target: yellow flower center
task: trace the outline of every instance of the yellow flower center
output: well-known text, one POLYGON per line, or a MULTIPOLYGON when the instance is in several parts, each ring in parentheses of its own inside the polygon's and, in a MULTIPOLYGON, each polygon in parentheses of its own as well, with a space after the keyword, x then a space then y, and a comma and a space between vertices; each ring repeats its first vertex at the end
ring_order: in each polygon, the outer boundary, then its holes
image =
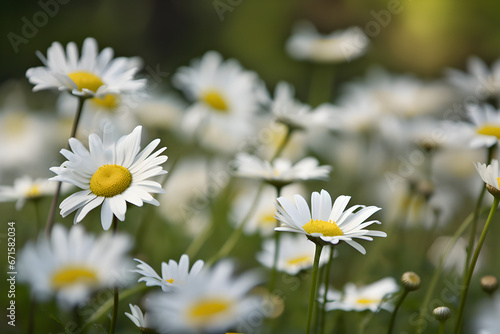
POLYGON ((228 105, 225 99, 219 91, 215 90, 208 90, 202 94, 202 96, 201 100, 213 108, 222 113, 224 113, 228 112, 228 105))
POLYGON ((93 175, 90 180, 90 189, 95 195, 103 197, 113 197, 125 191, 130 185, 132 181, 132 176, 128 169, 122 166, 114 164, 112 165, 107 164, 100 167, 93 175))
POLYGON ((71 285, 75 284, 79 284, 92 285, 98 282, 97 273, 93 270, 88 268, 76 266, 68 266, 60 269, 55 272, 52 276, 51 285, 52 283, 53 288, 58 289, 71 285))
POLYGON ((229 301, 225 300, 211 299, 202 299, 191 306, 188 312, 191 321, 199 323, 204 323, 211 320, 211 318, 216 316, 225 311, 231 306, 229 301))
POLYGON ((108 109, 112 110, 116 108, 118 104, 118 98, 116 95, 108 94, 101 98, 97 97, 92 98, 91 101, 98 106, 108 109))
POLYGON ((39 197, 40 195, 40 189, 39 185, 35 184, 34 184, 26 191, 25 196, 28 198, 32 198, 39 197))
POLYGON ((258 221, 259 221, 259 225, 264 226, 268 226, 272 225, 275 226, 276 224, 276 219, 274 216, 274 211, 272 212, 268 212, 261 214, 258 221))
POLYGON ((360 298, 355 302, 358 304, 366 305, 373 304, 377 304, 381 301, 380 300, 365 298, 360 298))
POLYGON ((13 112, 6 115, 2 121, 2 125, 1 129, 3 133, 13 137, 22 137, 25 133, 28 123, 28 116, 24 112, 18 111, 20 112, 13 112))
POLYGON ((311 256, 300 256, 292 258, 291 258, 287 260, 287 264, 290 265, 298 265, 302 264, 311 263, 313 262, 311 256))
POLYGON ((68 75, 73 82, 77 85, 78 90, 82 91, 84 88, 96 92, 98 88, 104 84, 101 79, 97 76, 89 72, 79 71, 68 73, 68 75))
POLYGON ((329 221, 317 220, 311 220, 302 227, 309 234, 320 233, 324 236, 328 236, 330 237, 335 236, 339 236, 343 235, 343 231, 338 227, 336 223, 330 220, 329 221))
POLYGON ((173 284, 174 280, 173 278, 169 279, 165 279, 165 281, 171 284, 173 284))
POLYGON ((491 136, 494 136, 500 139, 500 125, 486 124, 477 129, 477 133, 479 134, 491 136))

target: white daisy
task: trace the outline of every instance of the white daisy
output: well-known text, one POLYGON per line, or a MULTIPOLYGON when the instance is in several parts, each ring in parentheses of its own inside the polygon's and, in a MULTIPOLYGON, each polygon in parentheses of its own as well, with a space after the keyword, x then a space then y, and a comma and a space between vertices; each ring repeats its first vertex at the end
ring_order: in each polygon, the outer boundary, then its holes
POLYGON ((34 91, 48 89, 69 90, 73 95, 82 96, 97 96, 102 98, 108 94, 119 94, 125 91, 132 91, 144 88, 145 80, 137 80, 133 79, 141 64, 137 58, 126 58, 122 57, 113 59, 113 49, 108 47, 98 53, 97 41, 93 38, 86 38, 83 44, 81 56, 79 59, 76 43, 72 42, 68 43, 65 54, 62 44, 54 42, 48 50, 46 59, 39 51, 37 54, 44 66, 27 69, 26 75, 31 83, 35 84, 34 91))
POLYGON ((494 159, 489 165, 479 163, 474 163, 475 167, 481 178, 486 184, 500 191, 500 186, 499 167, 498 160, 494 159))
POLYGON ((128 284, 130 277, 126 274, 131 266, 126 254, 132 245, 132 240, 126 235, 113 235, 109 233, 105 233, 96 238, 91 234, 87 234, 82 226, 74 226, 68 231, 61 224, 55 224, 50 239, 42 235, 37 243, 28 242, 20 253, 18 267, 19 281, 29 283, 36 298, 42 300, 47 300, 50 296, 55 295, 60 306, 65 307, 70 307, 82 304, 90 297, 91 293, 104 288, 128 284))
POLYGON ((138 270, 133 270, 143 276, 137 281, 139 282, 144 281, 147 286, 160 286, 164 292, 173 291, 195 279, 202 269, 204 264, 203 260, 197 260, 189 271, 189 255, 183 254, 178 263, 173 260, 169 260, 168 265, 166 262, 162 262, 161 266, 162 272, 162 276, 160 277, 153 268, 143 261, 136 259, 140 264, 137 265, 138 270))
POLYGON ((498 98, 500 93, 500 60, 495 61, 492 65, 490 70, 483 60, 475 56, 471 56, 467 61, 467 69, 469 73, 465 73, 459 70, 453 69, 447 69, 446 72, 448 81, 455 86, 468 95, 472 95, 482 100, 485 100, 489 97, 493 97, 498 98))
POLYGON ((487 104, 482 105, 470 104, 466 105, 466 109, 468 117, 472 123, 461 122, 456 126, 461 126, 462 132, 467 139, 468 137, 470 147, 474 148, 483 147, 490 147, 498 143, 500 136, 500 111, 487 104))
MULTIPOLYGON (((281 237, 279 247, 279 256, 276 267, 278 271, 285 272, 290 275, 295 275, 301 271, 312 267, 314 261, 315 245, 306 239, 299 236, 289 235, 288 234, 281 237)), ((264 266, 268 268, 272 268, 274 263, 275 249, 275 241, 272 239, 268 239, 263 242, 262 246, 263 250, 256 255, 257 260, 264 266)), ((321 254, 319 265, 320 267, 328 261, 331 248, 327 247, 321 254)))
POLYGON ((359 311, 370 310, 371 312, 375 312, 380 308, 388 311, 392 311, 394 307, 393 304, 383 300, 400 290, 395 278, 387 277, 371 284, 361 287, 357 287, 352 283, 347 283, 344 288, 344 292, 342 296, 338 291, 327 291, 327 298, 329 301, 325 306, 327 311, 335 310, 338 309, 346 311, 359 311))
POLYGON ((255 156, 245 153, 239 153, 234 161, 235 173, 237 176, 264 180, 271 183, 289 184, 295 182, 315 179, 324 180, 328 180, 332 167, 327 165, 319 166, 318 160, 312 157, 307 157, 292 165, 292 162, 287 159, 281 158, 277 158, 271 162, 262 160, 255 156))
POLYGON ((159 143, 160 139, 155 139, 141 151, 140 143, 142 127, 138 126, 129 135, 125 135, 115 142, 113 138, 113 128, 108 122, 103 129, 103 140, 96 134, 89 135, 89 145, 90 153, 76 138, 71 138, 69 142, 72 152, 63 148, 60 152, 68 159, 59 167, 53 167, 49 169, 58 175, 50 179, 70 183, 83 189, 65 199, 60 206, 63 218, 77 209, 74 220, 75 224, 81 221, 89 211, 102 204, 101 220, 104 230, 108 230, 112 223, 113 215, 122 221, 124 220, 128 202, 137 206, 142 206, 143 202, 155 205, 159 205, 158 201, 152 197, 149 193, 163 193, 164 191, 159 183, 148 179, 152 177, 166 173, 161 166, 168 158, 161 154, 166 148, 162 148, 152 153, 159 143))
POLYGON ((136 305, 129 304, 130 309, 132 313, 129 313, 125 312, 125 315, 140 329, 147 329, 149 324, 149 321, 147 315, 143 314, 142 310, 136 305))
POLYGON ((283 197, 277 199, 280 205, 276 205, 278 211, 276 214, 277 219, 283 223, 281 227, 274 228, 277 231, 284 231, 300 233, 307 235, 308 237, 320 239, 326 243, 337 244, 340 240, 345 242, 363 254, 367 251, 360 244, 352 239, 355 238, 372 241, 374 236, 379 237, 387 237, 386 233, 381 231, 365 230, 364 228, 375 223, 380 224, 380 221, 375 220, 364 222, 369 216, 381 209, 375 206, 366 207, 361 205, 357 205, 345 210, 351 196, 339 196, 332 205, 331 197, 327 191, 322 190, 321 193, 313 192, 311 196, 311 210, 303 197, 299 195, 294 196, 295 204, 283 197))
POLYGON ((286 125, 292 130, 297 129, 316 131, 320 129, 331 130, 335 130, 339 128, 336 109, 330 104, 323 104, 311 111, 311 107, 298 101, 294 97, 294 87, 286 82, 281 82, 275 87, 274 99, 271 104, 271 110, 273 115, 277 121, 286 125))
POLYGON ((255 321, 255 316, 263 314, 262 306, 260 298, 248 296, 248 291, 261 281, 255 273, 246 273, 237 278, 231 278, 234 268, 232 262, 226 260, 219 262, 212 268, 203 272, 193 281, 174 292, 168 293, 156 293, 146 300, 146 309, 151 321, 151 325, 161 333, 198 333, 202 332, 215 333, 221 333, 231 328, 241 332, 240 326, 245 324, 249 321, 249 317, 255 321))
POLYGON ((221 115, 249 115, 258 110, 261 103, 267 100, 265 90, 258 76, 253 72, 244 70, 236 60, 231 60, 223 61, 221 55, 214 51, 209 51, 200 59, 194 60, 189 67, 181 67, 173 77, 173 81, 175 86, 182 90, 189 99, 195 102, 193 108, 203 113, 209 113, 221 115))
POLYGON ((23 177, 15 179, 12 187, 8 186, 0 186, 0 202, 16 201, 16 209, 21 210, 27 200, 38 199, 44 196, 53 195, 55 191, 57 184, 46 179, 39 178, 33 179, 28 176, 23 176, 23 177))
MULTIPOLYGON (((451 271, 459 275, 463 274, 465 266, 467 254, 468 240, 461 238, 454 240, 454 238, 450 236, 441 236, 436 239, 429 248, 427 252, 427 258, 435 267, 439 266, 445 253, 452 244, 453 243, 443 263, 443 269, 446 270, 451 271)), ((477 259, 476 270, 480 271, 484 261, 484 255, 483 255, 477 259)))
POLYGON ((303 21, 296 24, 292 33, 287 42, 286 49, 290 56, 299 60, 308 60, 320 63, 335 63, 348 61, 360 57, 365 53, 369 43, 369 39, 359 27, 351 27, 344 30, 338 30, 326 35, 319 33, 311 23, 303 21))

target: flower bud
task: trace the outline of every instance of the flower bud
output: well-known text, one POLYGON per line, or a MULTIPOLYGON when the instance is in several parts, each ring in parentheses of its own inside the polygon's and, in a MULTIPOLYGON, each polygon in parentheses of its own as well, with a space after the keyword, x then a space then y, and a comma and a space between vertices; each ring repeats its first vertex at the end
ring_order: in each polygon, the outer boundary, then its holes
POLYGON ((402 284, 404 288, 408 291, 414 291, 419 289, 421 281, 419 276, 416 273, 412 272, 406 272, 402 275, 401 280, 402 284))
POLYGON ((494 293, 497 290, 498 286, 498 279, 494 276, 490 275, 489 275, 482 277, 480 281, 482 289, 487 293, 490 294, 494 293))
POLYGON ((438 307, 433 310, 433 316, 439 321, 445 321, 450 318, 451 314, 451 310, 447 307, 443 306, 439 307, 438 307))

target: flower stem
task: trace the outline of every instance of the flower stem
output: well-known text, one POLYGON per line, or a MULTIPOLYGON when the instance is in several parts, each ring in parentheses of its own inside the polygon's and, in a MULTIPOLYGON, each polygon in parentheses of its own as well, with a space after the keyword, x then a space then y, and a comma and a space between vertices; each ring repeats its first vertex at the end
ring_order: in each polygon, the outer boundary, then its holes
POLYGON ((271 163, 273 161, 280 156, 290 139, 294 130, 290 126, 286 125, 286 133, 285 137, 282 141, 277 149, 277 150, 271 159, 271 163))
POLYGON ((494 216, 500 201, 497 197, 495 197, 489 214, 476 248, 473 255, 466 277, 465 281, 462 287, 461 296, 459 307, 457 314, 457 319, 455 325, 454 333, 458 334, 460 328, 465 307, 465 304, 468 290, 475 267, 478 258, 482 247, 494 216))
POLYGON ((307 318, 306 327, 306 334, 310 333, 314 304, 316 296, 317 287, 318 279, 318 270, 320 257, 323 245, 316 243, 316 246, 313 266, 312 273, 311 287, 309 301, 307 318))
MULTIPOLYGON (((62 182, 58 180, 56 189, 50 208, 48 218, 46 223, 45 234, 46 236, 50 236, 52 228, 54 221, 55 213, 60 194, 62 182)), ((78 97, 78 102, 77 111, 75 115, 71 132, 70 137, 71 138, 75 137, 83 108, 84 103, 87 97, 78 97)))
POLYGON ((391 316, 387 333, 390 334, 391 334, 393 329, 397 313, 398 310, 402 304, 409 292, 409 290, 405 289, 404 289, 399 299, 391 316))
MULTIPOLYGON (((112 316, 109 334, 114 334, 115 332, 118 311, 119 297, 118 287, 115 285, 114 289, 113 306, 112 316)), ((118 220, 116 216, 113 216, 113 235, 116 235, 118 228, 118 220)))
POLYGON ((445 334, 445 325, 446 321, 440 321, 439 330, 439 334, 445 334))
MULTIPOLYGON (((277 265, 279 257, 279 250, 281 233, 275 231, 274 233, 275 249, 273 261, 273 264, 270 276, 269 286, 268 289, 270 293, 272 293, 274 289, 277 272, 277 265)), ((281 195, 281 190, 282 188, 277 186, 276 188, 277 196, 275 197, 279 198, 281 195)), ((278 220, 276 220, 276 227, 277 227, 281 226, 278 220)))
POLYGON ((330 251, 328 263, 325 269, 324 291, 323 296, 323 301, 321 307, 321 314, 320 321, 319 334, 323 334, 325 330, 326 314, 326 309, 327 295, 330 276, 331 267, 333 262, 334 248, 333 243, 331 247, 330 245, 330 251))

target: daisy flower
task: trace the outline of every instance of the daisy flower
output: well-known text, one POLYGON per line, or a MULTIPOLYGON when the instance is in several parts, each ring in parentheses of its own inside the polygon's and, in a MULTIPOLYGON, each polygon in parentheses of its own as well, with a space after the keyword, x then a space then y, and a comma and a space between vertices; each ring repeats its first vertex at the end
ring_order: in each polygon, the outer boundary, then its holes
POLYGON ((473 95, 483 100, 487 99, 489 97, 498 97, 500 93, 500 60, 495 61, 492 65, 490 70, 484 61, 475 56, 470 56, 467 61, 467 69, 469 73, 465 73, 459 70, 453 69, 447 69, 446 72, 448 81, 463 92, 467 94, 473 95))
POLYGON ((304 21, 296 24, 292 33, 287 42, 286 49, 291 57, 300 60, 308 60, 320 63, 335 63, 347 61, 360 57, 365 53, 369 43, 369 39, 359 27, 351 27, 344 30, 338 30, 326 35, 319 33, 311 23, 304 21))
POLYGON ((46 58, 38 51, 37 55, 45 66, 27 69, 26 75, 30 82, 35 85, 32 91, 37 91, 45 89, 57 89, 61 91, 68 91, 77 96, 108 98, 108 94, 119 94, 125 91, 133 91, 143 88, 146 80, 134 80, 134 76, 139 69, 140 61, 135 58, 126 58, 122 57, 113 59, 113 49, 108 47, 98 53, 97 41, 93 38, 86 38, 83 43, 81 57, 79 57, 77 47, 74 42, 67 43, 66 52, 60 42, 55 42, 49 47, 46 58))
POLYGON ((310 157, 305 158, 292 165, 290 160, 282 158, 278 158, 271 162, 262 160, 255 156, 245 153, 241 153, 236 156, 234 163, 236 169, 235 173, 237 176, 264 180, 270 183, 288 184, 294 182, 314 179, 327 180, 333 167, 326 165, 320 166, 317 159, 310 157))
POLYGON ((234 60, 223 61, 222 56, 214 51, 209 51, 200 59, 194 60, 189 67, 181 67, 173 77, 173 82, 175 86, 182 90, 189 99, 195 102, 193 108, 203 113, 208 113, 222 115, 249 115, 258 109, 261 103, 266 101, 267 97, 263 85, 257 75, 253 72, 244 70, 238 62, 234 60))
POLYGON ((137 281, 139 282, 144 281, 147 286, 160 286, 164 292, 173 291, 195 279, 202 269, 204 264, 203 260, 197 260, 189 271, 189 255, 183 254, 178 263, 173 260, 169 260, 168 265, 166 262, 162 262, 161 266, 162 270, 162 276, 160 277, 153 268, 143 261, 136 259, 140 264, 137 265, 138 270, 133 270, 143 276, 137 281))
POLYGON ((60 306, 65 307, 71 307, 79 305, 85 302, 93 292, 105 288, 110 288, 116 285, 125 285, 129 280, 126 274, 131 266, 126 254, 132 246, 132 240, 126 235, 113 235, 109 233, 105 233, 96 238, 91 234, 87 234, 81 225, 71 227, 69 231, 60 224, 55 224, 50 239, 42 235, 37 243, 28 242, 20 253, 18 267, 19 281, 29 283, 36 298, 40 300, 46 300, 54 294, 60 306))
MULTIPOLYGON (((277 262, 276 269, 279 271, 285 272, 290 275, 295 275, 302 270, 308 269, 313 267, 315 249, 315 245, 306 239, 299 236, 285 235, 280 238, 279 251, 279 257, 277 262)), ((257 260, 264 266, 272 269, 274 261, 276 242, 272 239, 268 239, 264 241, 262 246, 263 250, 256 255, 257 260)), ((327 262, 330 254, 331 248, 327 247, 321 254, 319 265, 320 267, 327 262)))
POLYGON ((152 327, 156 329, 161 333, 198 333, 202 332, 217 333, 225 332, 229 329, 237 328, 239 333, 243 331, 239 326, 243 326, 251 319, 255 320, 255 314, 263 314, 262 306, 260 298, 248 296, 248 292, 261 281, 255 273, 245 273, 236 279, 231 277, 234 270, 233 263, 227 260, 218 262, 215 266, 201 273, 195 280, 175 291, 170 293, 159 292, 152 295, 146 300, 146 308, 152 327))
POLYGON ((281 82, 275 87, 274 99, 271 104, 271 111, 277 122, 285 124, 288 128, 292 130, 296 129, 317 131, 319 129, 334 130, 338 129, 338 122, 335 108, 328 104, 323 104, 311 111, 311 107, 298 101, 294 97, 294 87, 286 82, 281 82))
POLYGON ((333 301, 327 302, 325 306, 327 311, 336 310, 338 309, 346 311, 360 311, 369 310, 376 313, 379 308, 389 311, 392 311, 394 307, 392 303, 383 300, 399 290, 399 287, 395 279, 391 277, 387 277, 371 284, 361 287, 356 287, 356 285, 352 283, 345 284, 343 295, 336 291, 327 291, 327 299, 330 300, 334 299, 333 301))
POLYGON ((378 220, 364 221, 381 208, 374 206, 365 207, 361 205, 357 205, 345 210, 351 196, 339 196, 332 205, 330 194, 326 191, 322 189, 321 193, 313 192, 311 196, 311 210, 303 197, 299 195, 294 196, 295 204, 283 197, 277 199, 280 205, 276 205, 277 209, 276 218, 282 222, 282 226, 274 229, 277 231, 283 231, 300 233, 316 240, 321 240, 326 243, 337 244, 342 240, 363 254, 367 251, 357 242, 352 239, 355 238, 372 241, 372 237, 387 237, 386 233, 381 231, 365 230, 364 228, 375 223, 380 224, 378 220))
POLYGON ((44 196, 53 195, 57 185, 49 180, 40 178, 34 179, 28 176, 23 176, 23 177, 15 179, 12 187, 8 186, 0 186, 0 202, 16 201, 16 209, 21 210, 27 200, 39 199, 44 196))
POLYGON ((481 178, 493 192, 500 192, 500 186, 499 167, 498 160, 494 159, 489 165, 479 163, 474 163, 475 167, 481 178))
POLYGON ((149 321, 147 317, 137 305, 128 304, 132 313, 125 312, 125 315, 140 329, 147 329, 149 324, 149 321))
POLYGON ((500 136, 500 111, 487 104, 481 105, 472 104, 466 105, 466 109, 468 117, 472 123, 472 124, 464 122, 459 123, 458 125, 463 127, 463 132, 469 140, 469 144, 471 148, 486 147, 490 147, 498 143, 500 136))
POLYGON ((68 159, 59 167, 53 167, 49 169, 58 175, 50 179, 65 182, 75 185, 83 190, 73 194, 64 200, 60 206, 62 216, 65 217, 77 209, 74 220, 75 224, 79 222, 93 209, 101 205, 101 219, 103 230, 108 230, 115 215, 120 221, 124 220, 128 202, 137 206, 142 206, 144 202, 158 206, 159 202, 150 195, 150 193, 163 193, 164 191, 159 183, 148 179, 152 177, 166 173, 161 166, 168 158, 161 154, 167 147, 162 148, 152 153, 159 143, 160 139, 155 139, 142 150, 140 144, 142 127, 138 126, 128 135, 122 136, 116 143, 113 139, 114 133, 111 123, 107 123, 104 127, 103 139, 94 133, 89 136, 89 152, 81 142, 74 138, 69 139, 71 151, 64 149, 60 152, 68 159))

